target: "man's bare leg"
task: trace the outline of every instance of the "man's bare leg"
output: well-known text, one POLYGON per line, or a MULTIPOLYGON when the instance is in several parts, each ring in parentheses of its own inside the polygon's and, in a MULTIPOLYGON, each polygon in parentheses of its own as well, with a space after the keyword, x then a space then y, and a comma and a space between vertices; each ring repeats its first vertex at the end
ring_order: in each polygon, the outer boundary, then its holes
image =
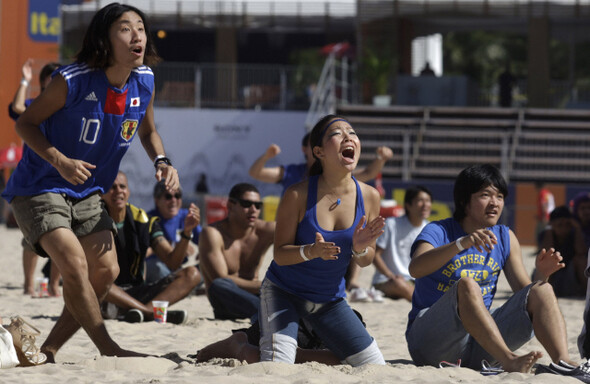
POLYGON ((401 276, 395 276, 395 278, 379 284, 375 284, 375 288, 383 292, 385 296, 394 299, 403 298, 411 302, 414 289, 413 284, 407 281, 401 276))
POLYGON ((539 351, 534 351, 521 356, 517 355, 510 350, 506 344, 495 322, 490 314, 484 304, 479 285, 472 278, 462 278, 457 283, 458 307, 459 315, 466 330, 481 346, 485 350, 501 363, 504 370, 508 372, 529 372, 534 364, 543 354, 539 351))
POLYGON ((22 257, 23 259, 24 285, 24 294, 29 295, 35 295, 35 269, 39 256, 29 248, 23 247, 22 257))
POLYGON ((131 351, 124 350, 115 343, 107 332, 100 311, 98 298, 102 299, 110 287, 118 272, 118 268, 112 235, 109 231, 103 231, 86 236, 78 240, 71 230, 64 228, 59 228, 43 235, 40 240, 41 245, 51 257, 56 264, 63 276, 63 294, 65 306, 61 316, 51 331, 41 349, 48 356, 48 362, 54 362, 56 353, 71 336, 82 326, 99 350, 102 355, 115 356, 144 356, 131 351))
POLYGON ((59 269, 55 264, 56 263, 52 263, 50 267, 50 274, 48 290, 50 296, 60 296, 60 289, 59 287, 61 276, 59 269))
POLYGON ((146 315, 153 311, 152 307, 142 303, 131 296, 121 288, 113 283, 105 299, 105 301, 115 304, 117 307, 125 309, 137 309, 146 315))
MULTIPOLYGON (((176 278, 168 287, 157 295, 153 300, 161 300, 168 301, 170 305, 174 304, 184 298, 201 282, 202 278, 197 268, 191 266, 176 272, 176 278)), ((151 301, 148 305, 152 306, 151 301)))
POLYGON ((532 320, 534 332, 536 337, 546 350, 554 363, 558 363, 562 360, 575 366, 579 364, 570 359, 567 344, 567 333, 564 319, 557 302, 553 289, 550 284, 546 283, 537 282, 530 289, 527 305, 527 309, 532 320))

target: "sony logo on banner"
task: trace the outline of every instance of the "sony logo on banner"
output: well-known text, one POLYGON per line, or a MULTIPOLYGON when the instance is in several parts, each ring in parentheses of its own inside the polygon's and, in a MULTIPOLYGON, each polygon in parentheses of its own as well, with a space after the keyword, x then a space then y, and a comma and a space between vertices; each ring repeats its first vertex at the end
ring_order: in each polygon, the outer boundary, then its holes
POLYGON ((61 24, 58 7, 59 7, 60 0, 29 0, 28 34, 32 41, 57 43, 61 28, 61 24))
POLYGON ((234 125, 228 124, 230 125, 214 125, 214 132, 220 137, 227 139, 243 139, 247 137, 251 129, 251 127, 247 125, 243 126, 239 125, 234 125))

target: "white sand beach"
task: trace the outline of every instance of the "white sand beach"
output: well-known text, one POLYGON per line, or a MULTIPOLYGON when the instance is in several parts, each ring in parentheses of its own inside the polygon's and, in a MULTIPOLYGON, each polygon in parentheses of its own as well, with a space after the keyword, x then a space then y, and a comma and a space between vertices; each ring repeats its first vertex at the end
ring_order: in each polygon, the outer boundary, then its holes
MULTIPOLYGON (((377 341, 387 362, 387 366, 366 366, 358 368, 347 366, 332 367, 317 363, 309 363, 291 366, 280 363, 267 363, 247 364, 231 359, 219 359, 205 363, 198 363, 186 356, 215 341, 228 337, 233 329, 247 326, 249 322, 215 321, 206 296, 193 296, 178 303, 173 308, 186 309, 189 314, 189 321, 181 326, 148 322, 134 325, 109 319, 105 324, 113 337, 122 347, 140 352, 157 355, 175 353, 184 360, 175 362, 165 358, 124 358, 102 357, 84 331, 79 331, 61 350, 56 357, 57 363, 28 368, 13 368, 0 371, 0 382, 39 384, 60 381, 66 383, 229 383, 233 384, 246 383, 389 383, 402 382, 425 383, 472 383, 476 382, 529 383, 575 383, 580 381, 546 374, 540 375, 513 373, 504 373, 494 376, 483 376, 478 372, 464 368, 449 368, 417 367, 411 362, 404 336, 410 303, 402 300, 395 301, 387 299, 382 303, 353 303, 353 307, 362 313, 370 333, 377 341)), ((22 237, 18 229, 7 229, 3 224, 0 228, 0 301, 2 308, 0 313, 6 325, 12 316, 19 315, 42 331, 36 345, 41 345, 62 310, 63 298, 34 298, 23 295, 23 279, 20 241, 22 237)), ((582 326, 583 300, 559 299, 566 320, 570 354, 578 361, 579 356, 575 342, 582 326)), ((494 305, 498 305, 510 294, 506 281, 502 280, 494 305)), ((527 268, 531 269, 535 259, 531 255, 532 249, 524 247, 524 258, 527 268)), ((369 288, 373 267, 363 269, 361 281, 369 288)), ((534 339, 518 352, 543 349, 534 339)), ((546 353, 540 362, 546 364, 550 361, 546 353)), ((37 267, 40 271, 44 261, 40 260, 37 267)))

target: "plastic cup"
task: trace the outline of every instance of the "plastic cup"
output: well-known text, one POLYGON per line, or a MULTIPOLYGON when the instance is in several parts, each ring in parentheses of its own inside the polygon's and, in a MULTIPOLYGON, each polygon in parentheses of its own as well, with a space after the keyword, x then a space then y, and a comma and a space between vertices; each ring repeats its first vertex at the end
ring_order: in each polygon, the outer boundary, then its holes
POLYGON ((170 302, 166 301, 152 301, 153 305, 154 317, 154 321, 158 323, 166 323, 167 313, 167 308, 170 302))
POLYGON ((37 297, 43 297, 48 296, 48 278, 44 277, 39 277, 35 278, 35 293, 37 297))
POLYGON ((40 288, 41 294, 39 295, 44 297, 49 296, 48 287, 49 279, 45 277, 41 280, 40 288))

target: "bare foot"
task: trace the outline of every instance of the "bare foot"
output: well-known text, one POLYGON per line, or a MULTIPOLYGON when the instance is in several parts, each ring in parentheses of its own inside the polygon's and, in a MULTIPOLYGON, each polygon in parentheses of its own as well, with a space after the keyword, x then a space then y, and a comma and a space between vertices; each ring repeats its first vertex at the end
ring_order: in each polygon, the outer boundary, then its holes
POLYGON ((516 372, 529 373, 532 367, 538 359, 544 355, 539 351, 532 351, 525 355, 519 356, 514 355, 513 357, 506 362, 502 362, 503 369, 507 372, 516 372))
POLYGON ((259 351, 257 347, 249 344, 247 335, 243 332, 236 332, 226 339, 213 343, 198 351, 196 357, 198 362, 204 362, 214 358, 233 358, 250 363, 259 362, 259 351))
POLYGON ((155 355, 151 355, 132 351, 119 348, 119 350, 113 354, 106 354, 107 356, 126 357, 147 357, 154 356, 155 358, 155 355))
POLYGON ((51 287, 51 285, 48 290, 50 298, 51 297, 60 297, 61 295, 60 291, 59 286, 55 287, 51 287))
POLYGON ((55 363, 55 354, 54 352, 47 349, 42 346, 40 349, 40 351, 46 355, 47 359, 46 358, 46 363, 55 363))

